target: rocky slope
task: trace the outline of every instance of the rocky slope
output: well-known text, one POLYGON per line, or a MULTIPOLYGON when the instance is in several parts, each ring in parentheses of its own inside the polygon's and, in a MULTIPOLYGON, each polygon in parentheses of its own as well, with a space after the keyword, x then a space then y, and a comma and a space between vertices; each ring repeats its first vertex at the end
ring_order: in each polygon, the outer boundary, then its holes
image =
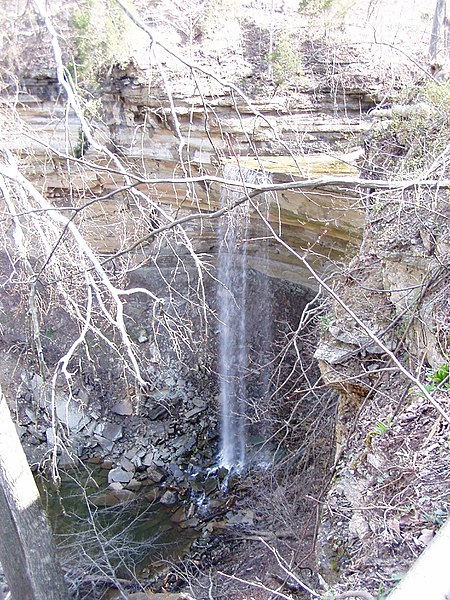
MULTIPOLYGON (((332 305, 326 332, 316 353, 324 380, 339 392, 335 478, 327 497, 322 518, 320 560, 331 580, 343 579, 357 587, 363 584, 374 594, 378 593, 385 597, 428 543, 448 516, 450 500, 448 450, 450 391, 448 381, 450 338, 449 285, 450 245, 449 200, 446 192, 421 188, 383 195, 374 192, 367 217, 363 244, 357 257, 352 260, 339 287, 340 298, 395 355, 409 372, 423 381, 433 396, 433 403, 394 367, 392 360, 375 344, 339 304, 332 305)), ((429 113, 420 117, 380 122, 376 125, 365 163, 369 175, 384 173, 388 164, 390 171, 412 177, 412 169, 428 169, 430 164, 439 163, 443 174, 448 170, 439 144, 448 139, 446 126, 440 121, 447 102, 439 95, 437 101, 426 87, 419 95, 429 100, 429 113), (427 138, 429 153, 417 159, 424 133, 431 125, 436 128, 427 138)))

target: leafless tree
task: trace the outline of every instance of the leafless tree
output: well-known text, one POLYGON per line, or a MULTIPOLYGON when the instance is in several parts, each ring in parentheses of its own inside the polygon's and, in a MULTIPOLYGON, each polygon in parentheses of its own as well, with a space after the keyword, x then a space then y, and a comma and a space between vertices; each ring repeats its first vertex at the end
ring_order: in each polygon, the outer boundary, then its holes
POLYGON ((0 391, 0 420, 1 424, 0 447, 0 515, 2 523, 2 534, 0 538, 0 558, 10 589, 13 600, 43 600, 49 598, 56 600, 66 600, 68 596, 61 567, 58 561, 47 517, 40 500, 39 493, 30 470, 7 405, 4 395, 0 391))
POLYGON ((449 10, 447 0, 436 0, 433 24, 431 35, 429 52, 430 66, 433 74, 442 75, 446 76, 446 70, 449 60, 449 10))

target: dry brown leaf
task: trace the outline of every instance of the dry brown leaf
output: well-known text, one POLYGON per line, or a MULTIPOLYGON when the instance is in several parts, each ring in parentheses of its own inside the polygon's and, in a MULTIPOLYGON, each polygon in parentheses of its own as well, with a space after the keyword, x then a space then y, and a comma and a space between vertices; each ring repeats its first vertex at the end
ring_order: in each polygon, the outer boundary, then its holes
POLYGON ((432 426, 429 433, 424 442, 424 445, 428 445, 427 444, 436 434, 437 433, 441 423, 441 416, 439 415, 432 426))
POLYGON ((399 520, 392 518, 393 519, 388 519, 387 523, 388 529, 400 536, 401 535, 400 524, 399 520))
POLYGON ((420 536, 414 540, 416 544, 422 547, 425 547, 430 543, 434 536, 434 530, 426 528, 425 528, 421 530, 421 532, 420 536))
POLYGON ((415 509, 411 509, 409 512, 401 516, 399 521, 401 525, 410 525, 418 522, 418 517, 417 512, 415 509))

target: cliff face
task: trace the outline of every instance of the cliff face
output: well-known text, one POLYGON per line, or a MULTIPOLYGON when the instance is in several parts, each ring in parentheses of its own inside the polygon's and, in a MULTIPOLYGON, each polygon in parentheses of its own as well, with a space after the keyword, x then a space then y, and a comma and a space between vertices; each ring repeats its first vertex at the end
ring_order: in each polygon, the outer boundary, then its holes
MULTIPOLYGON (((327 93, 318 98, 314 89, 289 97, 281 95, 259 100, 250 108, 243 100, 235 101, 225 91, 206 100, 198 95, 177 98, 174 112, 168 106, 163 89, 152 89, 146 74, 131 66, 122 71, 115 71, 102 88, 99 139, 106 139, 109 147, 143 180, 161 179, 169 181, 138 185, 153 201, 172 210, 181 209, 181 215, 200 210, 213 211, 220 206, 220 185, 173 185, 172 178, 181 176, 179 132, 188 142, 181 155, 190 176, 210 175, 223 176, 223 167, 228 161, 244 168, 263 168, 275 184, 328 175, 358 176, 356 162, 362 151, 351 141, 369 126, 364 114, 373 102, 361 89, 346 95, 347 115, 338 117, 326 104, 327 93), (347 145, 349 152, 331 152, 340 144, 347 145), (328 148, 329 152, 311 152, 317 148, 328 148), (303 153, 298 155, 300 142, 303 153)), ((26 90, 19 92, 16 105, 16 125, 8 140, 9 147, 26 159, 27 172, 45 194, 58 203, 68 196, 95 197, 110 193, 122 185, 122 176, 101 170, 108 164, 95 150, 87 149, 82 158, 100 166, 98 170, 78 164, 69 170, 66 158, 79 146, 80 128, 76 115, 67 112, 55 80, 27 79, 26 90), (26 131, 39 132, 38 138, 30 139, 26 131), (52 148, 53 156, 48 158, 48 148, 52 148), (23 135, 16 134, 19 127, 23 135)), ((325 192, 310 190, 281 192, 272 204, 272 223, 281 220, 284 239, 298 251, 319 244, 320 249, 312 262, 322 272, 331 261, 341 261, 354 253, 360 242, 364 215, 356 195, 331 188, 325 192)), ((102 252, 115 253, 120 247, 119 228, 125 228, 131 238, 145 232, 137 230, 132 208, 123 209, 124 202, 119 199, 115 202, 98 202, 85 216, 87 230, 102 229, 103 235, 95 235, 94 245, 102 252)), ((306 274, 296 269, 287 253, 274 248, 270 256, 270 274, 309 285, 306 274)), ((215 251, 215 231, 205 232, 193 237, 195 248, 215 251)))
MULTIPOLYGON (((448 514, 449 491, 448 440, 449 425, 450 391, 447 378, 450 347, 450 246, 449 199, 446 191, 429 190, 425 187, 388 194, 373 193, 370 199, 362 245, 337 287, 341 299, 385 345, 411 374, 423 381, 434 398, 435 406, 395 367, 392 361, 367 335, 341 305, 330 306, 326 329, 316 353, 324 381, 339 393, 335 477, 326 500, 319 543, 319 557, 330 581, 343 577, 356 586, 365 585, 375 594, 377 580, 384 594, 389 592, 414 559, 430 541, 448 514)), ((433 101, 428 86, 420 93, 430 100, 426 116, 379 122, 374 130, 364 165, 366 174, 378 176, 389 165, 391 172, 411 177, 434 164, 444 178, 448 169, 441 145, 448 138, 444 115, 446 100, 433 101), (421 153, 424 131, 428 131, 426 155, 421 153)))
MULTIPOLYGON (((432 16, 423 3, 408 4, 408 19, 404 19, 401 32, 391 30, 384 17, 384 4, 371 12, 362 0, 350 7, 337 5, 315 16, 313 10, 300 14, 296 2, 273 3, 272 9, 234 2, 232 16, 220 2, 213 10, 206 2, 199 14, 176 12, 170 1, 159 3, 157 11, 149 14, 145 3, 135 5, 144 23, 178 53, 189 57, 186 64, 160 48, 153 58, 144 31, 122 22, 123 15, 115 16, 115 26, 125 32, 116 51, 117 39, 105 39, 106 17, 75 3, 49 5, 51 14, 60 28, 64 59, 78 78, 86 80, 89 92, 82 97, 85 114, 94 127, 95 135, 142 179, 168 178, 169 182, 137 186, 155 203, 181 215, 201 209, 214 210, 219 204, 220 185, 174 185, 170 180, 174 176, 222 175, 223 163, 230 161, 246 167, 263 167, 277 184, 327 174, 357 175, 356 162, 361 153, 361 135, 369 126, 368 110, 392 92, 400 80, 413 80, 415 65, 398 52, 386 54, 386 47, 394 38, 408 48, 419 15, 425 30, 432 16), (372 46, 369 59, 364 43, 374 27, 384 43, 372 46), (218 80, 228 77, 250 95, 251 102, 218 80), (192 69, 190 61, 197 60, 206 70, 192 69), (386 92, 386 78, 389 71, 393 88, 386 92), (101 65, 102 51, 109 57, 110 63, 101 65)), ((31 14, 16 13, 8 3, 11 27, 4 35, 3 44, 17 43, 16 55, 4 54, 9 73, 17 74, 7 85, 8 107, 16 110, 16 120, 7 108, 4 119, 8 146, 23 156, 27 171, 45 193, 60 203, 66 198, 100 198, 124 183, 120 175, 78 163, 68 163, 66 157, 83 153, 85 159, 105 169, 110 161, 83 144, 79 121, 67 106, 56 80, 48 37, 42 23, 31 14)), ((284 239, 296 250, 312 249, 309 260, 322 273, 355 253, 360 242, 364 217, 362 206, 354 195, 335 189, 318 192, 312 189, 300 192, 282 191, 273 203, 271 222, 281 221, 284 239)), ((131 241, 146 233, 139 228, 135 205, 125 204, 120 194, 108 202, 98 201, 83 213, 86 232, 95 231, 95 246, 104 253, 116 252, 124 233, 131 241)), ((271 274, 311 286, 308 276, 282 248, 273 245, 267 269, 271 274)), ((215 234, 208 226, 193 238, 196 249, 215 252, 215 234)), ((416 45, 414 56, 420 56, 422 45, 416 45)))

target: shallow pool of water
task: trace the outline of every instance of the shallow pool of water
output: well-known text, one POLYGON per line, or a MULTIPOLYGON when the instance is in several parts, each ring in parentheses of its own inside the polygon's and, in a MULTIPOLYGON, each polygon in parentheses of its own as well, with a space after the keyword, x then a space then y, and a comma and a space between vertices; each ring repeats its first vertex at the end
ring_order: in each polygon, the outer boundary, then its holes
POLYGON ((107 471, 97 466, 88 465, 84 467, 61 472, 61 482, 58 488, 40 477, 38 483, 60 550, 64 568, 76 577, 94 580, 113 578, 140 579, 144 572, 146 577, 158 572, 165 561, 174 561, 184 556, 192 543, 200 533, 196 530, 178 523, 181 505, 164 506, 153 499, 159 490, 152 488, 143 488, 133 499, 122 504, 97 506, 99 496, 108 499, 111 493, 107 481, 107 471))

